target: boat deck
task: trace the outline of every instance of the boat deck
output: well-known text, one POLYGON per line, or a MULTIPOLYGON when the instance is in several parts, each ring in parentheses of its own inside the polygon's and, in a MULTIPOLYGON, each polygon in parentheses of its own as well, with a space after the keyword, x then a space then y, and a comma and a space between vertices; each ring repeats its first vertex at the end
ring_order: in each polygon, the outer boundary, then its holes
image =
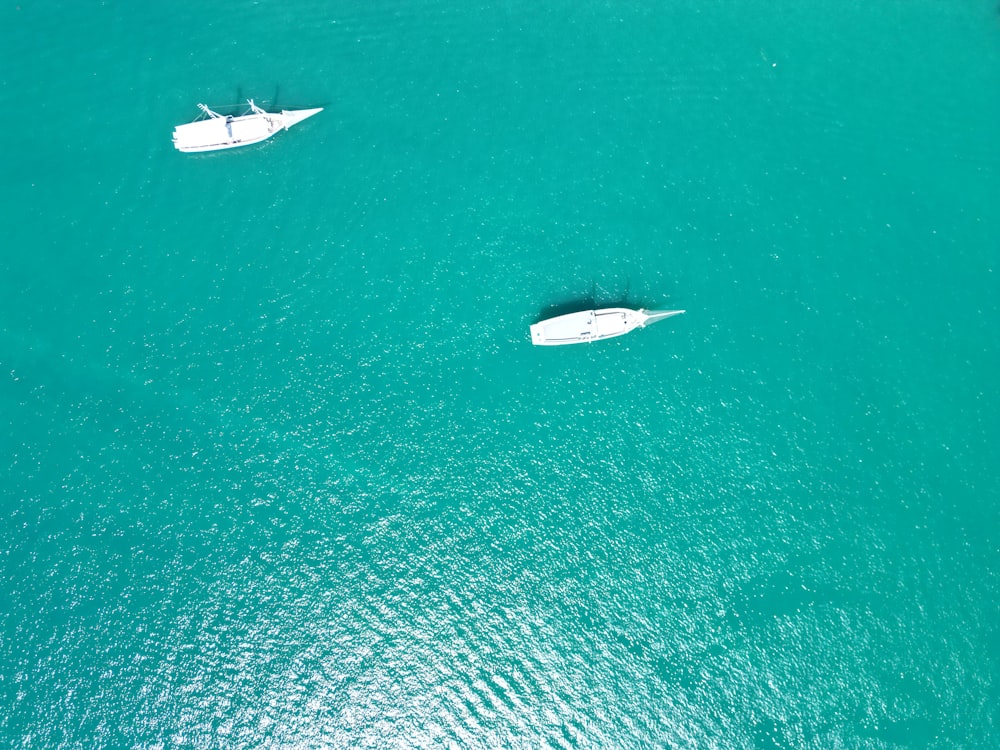
POLYGON ((215 117, 175 127, 173 140, 175 145, 181 151, 213 150, 258 142, 266 139, 283 127, 279 117, 271 117, 255 114, 239 117, 219 118, 215 117))

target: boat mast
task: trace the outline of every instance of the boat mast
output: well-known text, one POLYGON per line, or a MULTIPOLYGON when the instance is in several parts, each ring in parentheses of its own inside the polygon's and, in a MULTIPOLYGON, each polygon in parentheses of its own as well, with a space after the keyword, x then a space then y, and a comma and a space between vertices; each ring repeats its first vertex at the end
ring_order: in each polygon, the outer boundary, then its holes
POLYGON ((203 104, 200 103, 196 106, 204 113, 208 115, 213 118, 222 118, 222 115, 213 111, 203 104))
MULTIPOLYGON (((273 132, 276 128, 275 122, 270 113, 267 112, 256 106, 252 99, 248 99, 248 103, 252 112, 256 115, 261 116, 265 119, 268 124, 270 131, 273 132)), ((284 126, 285 130, 289 129, 287 123, 285 123, 283 118, 279 118, 279 124, 284 126)))

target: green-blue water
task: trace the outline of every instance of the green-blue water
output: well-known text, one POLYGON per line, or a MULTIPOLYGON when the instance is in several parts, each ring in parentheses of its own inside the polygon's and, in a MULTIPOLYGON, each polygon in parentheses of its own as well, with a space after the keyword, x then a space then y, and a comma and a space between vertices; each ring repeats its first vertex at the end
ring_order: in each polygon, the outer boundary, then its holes
POLYGON ((0 746, 16 748, 983 748, 1000 746, 1000 488, 997 374, 1000 367, 1000 13, 986 0, 553 2, 116 2, 19 0, 0 7, 0 96, 4 117, 0 286, 0 746), (196 102, 223 105, 251 96, 268 108, 325 106, 325 112, 260 146, 194 157, 171 149, 171 128, 196 116, 196 102), (550 313, 615 304, 688 309, 688 314, 592 347, 533 348, 527 326, 550 313))

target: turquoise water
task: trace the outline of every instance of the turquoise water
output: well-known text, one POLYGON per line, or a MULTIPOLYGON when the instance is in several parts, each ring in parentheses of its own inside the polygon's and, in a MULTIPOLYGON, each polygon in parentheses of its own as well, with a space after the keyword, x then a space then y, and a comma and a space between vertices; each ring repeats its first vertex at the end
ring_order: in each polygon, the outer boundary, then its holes
POLYGON ((997 469, 1000 272, 1000 16, 994 2, 920 0, 832 3, 753 2, 337 3, 303 0, 145 4, 23 1, 0 8, 0 97, 7 113, 2 186, 4 240, 0 273, 0 407, 4 462, 0 546, 0 745, 19 748, 436 748, 980 748, 1000 746, 997 469), (197 101, 222 106, 252 96, 264 107, 327 107, 322 114, 258 147, 191 157, 171 149, 171 127, 195 117, 197 101), (599 346, 532 348, 527 325, 551 313, 617 304, 686 308, 687 314, 599 346))

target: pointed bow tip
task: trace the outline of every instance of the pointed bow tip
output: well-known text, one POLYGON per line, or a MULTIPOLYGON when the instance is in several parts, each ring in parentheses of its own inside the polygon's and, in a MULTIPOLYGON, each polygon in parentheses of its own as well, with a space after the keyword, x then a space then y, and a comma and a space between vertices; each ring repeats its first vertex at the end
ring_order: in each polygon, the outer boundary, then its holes
POLYGON ((323 108, 312 108, 314 109, 292 110, 283 110, 281 114, 285 121, 290 126, 298 123, 323 111, 323 108))
POLYGON ((685 313, 685 310, 641 310, 641 325, 644 326, 653 324, 674 316, 685 313))

